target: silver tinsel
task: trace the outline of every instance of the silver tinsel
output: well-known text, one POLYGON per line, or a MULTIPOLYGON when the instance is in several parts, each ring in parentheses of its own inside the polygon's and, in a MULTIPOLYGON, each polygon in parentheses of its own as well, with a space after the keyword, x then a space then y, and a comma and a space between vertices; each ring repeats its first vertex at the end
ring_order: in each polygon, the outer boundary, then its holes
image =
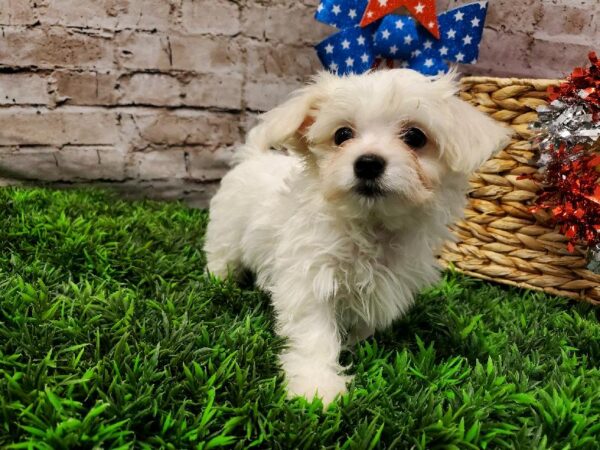
POLYGON ((593 122, 589 104, 582 100, 578 100, 566 102, 559 100, 555 100, 547 106, 538 107, 538 121, 532 123, 530 128, 539 132, 535 142, 540 151, 540 157, 537 164, 543 168, 549 163, 551 157, 546 152, 561 145, 566 145, 568 149, 578 144, 584 145, 593 143, 600 138, 600 122, 593 122))
MULTIPOLYGON (((590 146, 600 139, 600 121, 594 122, 589 103, 584 101, 586 95, 586 91, 581 91, 579 95, 580 99, 570 99, 566 101, 554 100, 547 106, 538 107, 538 121, 532 123, 529 128, 538 132, 533 141, 534 146, 539 150, 538 158, 536 162, 541 172, 545 172, 548 166, 557 156, 552 150, 557 149, 564 145, 567 151, 564 155, 564 159, 575 160, 580 158, 585 150, 571 151, 576 145, 590 146)), ((589 248, 587 253, 588 269, 595 273, 600 274, 600 243, 589 248)))

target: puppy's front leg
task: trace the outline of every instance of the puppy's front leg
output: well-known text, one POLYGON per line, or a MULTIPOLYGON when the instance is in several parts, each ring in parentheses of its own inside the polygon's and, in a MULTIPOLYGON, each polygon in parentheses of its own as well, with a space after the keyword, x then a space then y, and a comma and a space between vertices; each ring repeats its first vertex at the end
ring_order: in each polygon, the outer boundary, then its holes
POLYGON ((326 298, 321 298, 310 290, 311 283, 303 283, 295 289, 288 285, 286 289, 275 289, 273 299, 277 314, 277 325, 278 333, 287 339, 287 346, 280 358, 281 364, 284 371, 290 396, 302 396, 311 399, 316 395, 322 399, 325 405, 330 403, 338 394, 346 392, 346 383, 352 378, 341 374, 342 368, 338 361, 341 343, 336 323, 333 303, 326 298))

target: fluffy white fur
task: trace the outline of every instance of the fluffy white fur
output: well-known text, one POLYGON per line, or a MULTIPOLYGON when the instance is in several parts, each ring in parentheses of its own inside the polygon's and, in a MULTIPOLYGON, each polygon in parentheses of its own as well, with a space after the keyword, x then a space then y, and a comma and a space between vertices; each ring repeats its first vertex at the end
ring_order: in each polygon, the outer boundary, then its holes
POLYGON ((280 357, 290 395, 320 396, 326 404, 345 391, 349 377, 337 361, 342 345, 366 338, 376 330, 387 327, 411 306, 415 293, 439 279, 435 254, 450 237, 447 226, 460 216, 465 203, 468 175, 508 141, 508 130, 454 95, 458 88, 452 75, 432 80, 410 70, 386 70, 355 76, 338 77, 325 73, 317 75, 311 84, 297 92, 286 102, 263 116, 261 123, 250 132, 246 145, 240 150, 240 163, 225 176, 211 206, 205 247, 209 271, 221 277, 242 267, 256 272, 258 285, 271 293, 277 320, 277 332, 288 340, 286 349, 280 357), (386 195, 371 197, 357 194, 354 161, 362 154, 377 154, 388 162, 379 184, 386 195), (402 132, 413 125, 426 133, 429 143, 423 148, 415 151, 402 141, 402 132), (349 126, 356 135, 337 147, 333 141, 336 129, 349 126), (269 150, 284 147, 290 154, 269 150))

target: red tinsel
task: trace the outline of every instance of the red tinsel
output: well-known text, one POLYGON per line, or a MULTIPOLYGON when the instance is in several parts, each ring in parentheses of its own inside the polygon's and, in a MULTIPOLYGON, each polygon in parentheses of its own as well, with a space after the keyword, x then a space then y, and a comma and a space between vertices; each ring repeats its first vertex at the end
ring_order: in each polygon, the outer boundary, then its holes
POLYGON ((548 95, 551 102, 557 99, 565 100, 572 99, 582 99, 587 102, 591 106, 594 121, 600 121, 600 61, 595 52, 591 51, 588 55, 591 65, 587 68, 581 67, 575 68, 567 80, 558 86, 550 86, 548 89, 548 95))
MULTIPOLYGON (((584 244, 590 247, 600 244, 600 140, 589 148, 578 145, 572 148, 563 143, 558 149, 550 147, 550 161, 547 165, 544 175, 544 189, 531 211, 545 210, 550 212, 553 220, 560 227, 560 231, 569 239, 568 250, 573 252, 576 244, 584 244)), ((588 68, 576 68, 563 84, 557 87, 550 87, 547 92, 551 101, 558 99, 564 102, 585 101, 590 107, 593 122, 600 122, 600 61, 594 52, 589 52, 589 58, 592 65, 588 68)))
POLYGON ((560 226, 560 230, 569 240, 568 250, 572 252, 576 243, 583 243, 590 247, 600 242, 600 171, 600 154, 588 154, 580 147, 567 151, 564 145, 554 152, 553 158, 547 167, 544 183, 546 187, 537 200, 533 212, 542 209, 550 211, 554 222, 560 226))

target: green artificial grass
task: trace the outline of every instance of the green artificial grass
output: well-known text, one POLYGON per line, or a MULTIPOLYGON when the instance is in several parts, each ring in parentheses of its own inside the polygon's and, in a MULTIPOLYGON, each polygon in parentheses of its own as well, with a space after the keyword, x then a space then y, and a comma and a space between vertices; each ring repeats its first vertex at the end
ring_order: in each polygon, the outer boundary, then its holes
POLYGON ((533 292, 496 286, 447 272, 442 283, 421 295, 411 313, 388 330, 362 343, 341 357, 356 376, 348 394, 324 412, 319 401, 287 400, 275 358, 283 343, 273 334, 273 317, 267 296, 250 287, 206 277, 203 268, 202 242, 207 213, 177 204, 122 201, 107 192, 3 189, 0 193, 0 448, 253 448, 528 448, 600 448, 600 310, 533 292))

